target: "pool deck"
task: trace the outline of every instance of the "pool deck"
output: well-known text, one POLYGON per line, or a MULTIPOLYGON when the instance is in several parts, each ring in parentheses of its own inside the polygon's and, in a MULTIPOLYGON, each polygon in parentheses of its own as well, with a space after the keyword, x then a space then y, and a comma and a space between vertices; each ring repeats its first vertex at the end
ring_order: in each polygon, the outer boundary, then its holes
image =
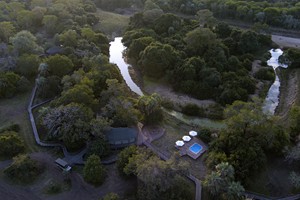
POLYGON ((204 153, 206 152, 208 148, 207 147, 201 140, 195 137, 191 137, 193 138, 188 142, 185 142, 184 146, 180 147, 178 146, 174 146, 178 149, 181 156, 187 155, 196 160, 198 158, 204 153), (202 150, 196 154, 189 150, 189 149, 193 144, 197 143, 201 145, 202 146, 202 150))

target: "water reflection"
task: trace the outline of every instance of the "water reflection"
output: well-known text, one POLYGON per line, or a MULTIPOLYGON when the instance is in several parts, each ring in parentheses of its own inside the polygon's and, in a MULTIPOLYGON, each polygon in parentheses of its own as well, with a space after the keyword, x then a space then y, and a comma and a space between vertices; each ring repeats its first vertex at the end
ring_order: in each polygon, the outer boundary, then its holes
POLYGON ((276 71, 277 68, 280 67, 286 68, 289 66, 279 63, 278 59, 283 53, 284 52, 280 49, 271 49, 269 52, 271 53, 271 57, 267 62, 268 65, 272 67, 273 67, 275 74, 275 80, 273 84, 271 86, 269 90, 266 98, 264 103, 263 110, 266 113, 272 114, 272 116, 275 112, 275 110, 279 103, 279 99, 280 89, 279 91, 280 85, 280 81, 276 71))
POLYGON ((110 53, 110 57, 109 61, 117 65, 121 72, 121 74, 124 79, 126 83, 132 91, 139 95, 143 95, 143 93, 139 87, 134 83, 129 73, 128 68, 131 67, 130 65, 126 63, 123 57, 123 51, 127 48, 122 44, 121 40, 123 39, 120 37, 116 37, 114 41, 110 42, 110 47, 109 51, 110 53))

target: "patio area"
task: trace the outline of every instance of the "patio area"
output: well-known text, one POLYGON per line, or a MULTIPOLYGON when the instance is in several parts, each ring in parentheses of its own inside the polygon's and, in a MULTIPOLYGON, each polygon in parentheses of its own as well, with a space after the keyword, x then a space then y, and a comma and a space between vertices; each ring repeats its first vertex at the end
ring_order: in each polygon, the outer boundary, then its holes
POLYGON ((192 137, 190 141, 185 141, 183 146, 179 146, 175 145, 175 147, 179 150, 180 156, 184 156, 187 155, 196 160, 198 158, 204 153, 206 152, 208 148, 207 147, 201 140, 195 137, 192 137), (202 146, 202 148, 201 150, 197 152, 193 152, 191 149, 192 146, 196 144, 198 144, 202 146))

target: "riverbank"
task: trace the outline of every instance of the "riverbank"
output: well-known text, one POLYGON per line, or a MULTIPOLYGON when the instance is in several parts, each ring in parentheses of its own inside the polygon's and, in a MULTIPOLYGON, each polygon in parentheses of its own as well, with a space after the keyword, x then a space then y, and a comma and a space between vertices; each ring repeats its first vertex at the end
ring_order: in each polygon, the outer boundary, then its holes
MULTIPOLYGON (((276 109, 275 114, 279 116, 282 120, 282 124, 287 125, 288 125, 288 114, 293 105, 300 105, 300 97, 299 93, 300 85, 300 69, 280 69, 278 74, 281 82, 281 87, 279 88, 280 92, 279 99, 279 104, 277 108, 276 109)), ((277 37, 272 36, 272 41, 274 42, 283 48, 291 47, 300 49, 300 38, 294 38, 279 36, 275 36, 277 37)))

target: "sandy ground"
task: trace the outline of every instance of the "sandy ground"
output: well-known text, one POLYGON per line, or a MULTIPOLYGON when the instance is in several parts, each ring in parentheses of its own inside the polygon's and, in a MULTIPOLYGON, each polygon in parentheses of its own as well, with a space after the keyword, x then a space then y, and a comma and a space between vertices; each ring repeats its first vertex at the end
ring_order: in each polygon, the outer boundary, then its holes
MULTIPOLYGON (((39 161, 46 166, 46 170, 37 181, 31 185, 24 186, 12 184, 8 182, 2 178, 0 180, 0 199, 3 200, 64 200, 68 199, 73 200, 97 200, 102 197, 106 194, 110 192, 118 193, 122 196, 127 192, 134 191, 136 187, 136 182, 133 180, 124 180, 121 178, 119 176, 115 165, 111 165, 107 166, 107 177, 105 182, 99 187, 95 187, 91 185, 86 183, 83 179, 81 175, 74 171, 68 175, 71 180, 71 184, 72 186, 70 190, 54 195, 48 195, 43 192, 50 180, 57 182, 62 182, 64 178, 60 169, 55 166, 54 162, 55 158, 50 155, 46 153, 39 152, 31 154, 31 157, 39 161)), ((0 170, 4 169, 4 168, 10 164, 10 161, 4 161, 0 163, 0 170)))
POLYGON ((295 38, 287 37, 276 35, 272 35, 272 41, 279 45, 282 49, 282 47, 287 47, 300 48, 300 38, 295 38))

